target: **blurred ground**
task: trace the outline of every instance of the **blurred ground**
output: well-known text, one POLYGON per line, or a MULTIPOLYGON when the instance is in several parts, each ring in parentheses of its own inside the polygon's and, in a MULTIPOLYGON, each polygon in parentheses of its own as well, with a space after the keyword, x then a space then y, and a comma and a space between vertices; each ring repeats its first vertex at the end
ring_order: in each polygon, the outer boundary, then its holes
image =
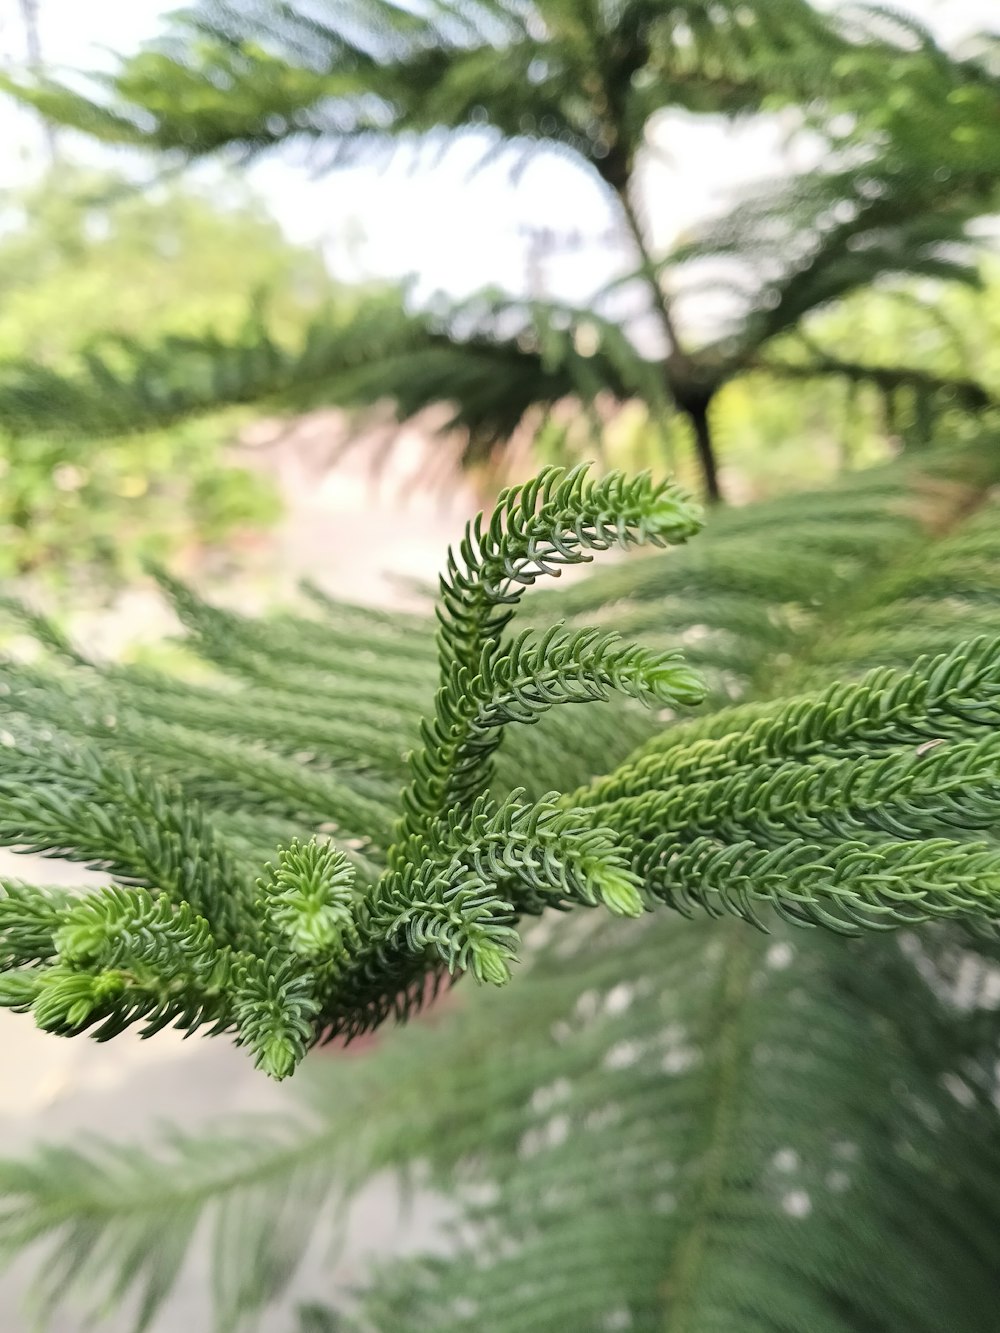
MULTIPOLYGON (((432 581, 445 549, 478 503, 463 482, 433 494, 423 482, 428 462, 426 437, 413 433, 389 458, 377 488, 361 464, 368 451, 359 447, 331 470, 328 456, 339 435, 338 422, 325 413, 269 444, 266 425, 250 452, 258 465, 276 475, 287 513, 277 532, 254 540, 239 557, 246 574, 224 579, 226 601, 254 605, 290 595, 298 578, 307 573, 334 595, 390 606, 411 595, 387 574, 432 581)), ((0 1133, 4 1155, 15 1155, 37 1140, 65 1141, 71 1133, 93 1132, 131 1140, 164 1123, 196 1124, 249 1111, 280 1111, 295 1093, 268 1083, 226 1040, 183 1039, 168 1031, 145 1043, 127 1034, 104 1046, 83 1039, 61 1040, 39 1033, 26 1018, 0 1010, 0 1033, 6 1078, 0 1089, 0 1133)), ((350 1288, 364 1272, 366 1256, 404 1248, 434 1228, 435 1208, 426 1201, 408 1225, 396 1225, 397 1203, 391 1180, 373 1183, 352 1211, 347 1248, 332 1267, 322 1253, 310 1254, 295 1287, 303 1298, 328 1300, 350 1288)), ((130 590, 107 609, 80 614, 73 629, 91 650, 118 656, 132 645, 171 633, 175 623, 152 588, 130 590)), ((204 1256, 195 1253, 175 1299, 155 1325, 155 1333, 210 1333, 204 1256)), ((99 886, 103 878, 65 863, 15 855, 0 849, 0 874, 36 882, 99 886)), ((0 1279, 0 1332, 25 1333, 31 1327, 23 1306, 31 1265, 21 1264, 0 1279)), ((52 1326, 55 1333, 83 1333, 80 1316, 65 1315, 52 1326)), ((288 1315, 265 1319, 260 1333, 290 1333, 288 1315)), ((110 1318, 89 1326, 116 1333, 128 1326, 122 1319, 110 1318)), ((193 558, 191 574, 204 573, 193 558)))

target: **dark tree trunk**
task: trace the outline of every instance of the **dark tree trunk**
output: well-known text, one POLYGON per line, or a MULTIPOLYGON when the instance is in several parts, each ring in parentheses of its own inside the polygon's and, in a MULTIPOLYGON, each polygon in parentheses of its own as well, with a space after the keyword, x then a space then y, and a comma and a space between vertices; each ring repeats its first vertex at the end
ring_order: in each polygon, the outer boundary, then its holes
POLYGON ((711 435, 709 416, 710 398, 702 402, 688 403, 683 404, 683 409, 690 421, 694 432, 696 451, 702 474, 706 501, 712 505, 720 504, 723 498, 718 477, 718 471, 714 447, 711 435))

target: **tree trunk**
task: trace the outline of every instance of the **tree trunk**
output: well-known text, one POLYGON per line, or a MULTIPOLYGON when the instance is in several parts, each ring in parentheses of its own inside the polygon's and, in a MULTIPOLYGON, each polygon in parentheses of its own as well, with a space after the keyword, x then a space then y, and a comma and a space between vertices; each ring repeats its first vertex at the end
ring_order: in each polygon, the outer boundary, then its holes
POLYGON ((712 440, 709 418, 710 399, 703 403, 693 404, 685 404, 683 408, 691 423, 694 434, 696 451, 702 475, 707 504, 714 505, 721 503, 723 498, 719 482, 717 465, 714 447, 712 440))
POLYGON ((670 397, 689 419, 693 427, 697 454, 702 474, 707 503, 714 505, 722 501, 708 413, 714 391, 701 386, 696 378, 692 385, 692 372, 698 368, 681 344, 673 319, 670 303, 661 287, 640 220, 629 198, 628 179, 625 175, 619 182, 607 177, 617 193, 623 215, 641 261, 641 268, 650 292, 652 307, 660 317, 667 345, 663 369, 665 386, 670 397))
MULTIPOLYGON (((37 79, 43 73, 43 62, 40 33, 39 14, 39 0, 19 0, 25 33, 25 40, 29 69, 37 79)), ((54 126, 43 112, 38 112, 50 165, 54 165, 57 160, 57 144, 54 126)))

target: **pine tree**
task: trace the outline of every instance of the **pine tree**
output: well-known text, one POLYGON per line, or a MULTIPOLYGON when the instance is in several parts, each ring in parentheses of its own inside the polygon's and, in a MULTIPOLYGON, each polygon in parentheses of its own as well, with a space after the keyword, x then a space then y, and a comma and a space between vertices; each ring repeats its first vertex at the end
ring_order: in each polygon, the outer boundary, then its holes
MULTIPOLYGON (((277 1126, 250 1121, 203 1135, 180 1130, 152 1146, 68 1143, 0 1164, 0 1253, 47 1243, 39 1294, 103 1311, 131 1296, 138 1328, 151 1328, 199 1226, 211 1229, 216 1327, 237 1330, 282 1295, 324 1213, 385 1168, 447 1191, 456 1213, 446 1257, 384 1261, 353 1316, 314 1306, 299 1311, 299 1333, 346 1327, 392 1333, 612 1329, 766 1333, 990 1333, 997 1319, 996 1057, 1000 654, 995 452, 987 425, 966 447, 931 447, 829 489, 703 517, 677 488, 648 479, 550 471, 508 492, 448 558, 434 622, 336 602, 309 586, 310 606, 258 619, 219 609, 159 570, 208 680, 99 662, 33 609, 7 599, 2 610, 39 641, 38 662, 0 661, 0 844, 76 860, 108 875, 106 890, 82 895, 11 880, 0 885, 0 1001, 64 1038, 178 1027, 237 1041, 268 1075, 311 1083, 315 1111, 277 1126), (621 561, 564 589, 532 586, 613 546, 670 546, 621 561), (364 1062, 317 1062, 312 1047, 379 1028, 380 1045, 364 1062), (454 981, 455 1003, 439 1024, 397 1024, 454 981)), ((94 433, 173 420, 225 401, 366 401, 392 383, 400 412, 447 397, 477 443, 504 438, 528 405, 599 383, 662 404, 675 385, 604 324, 595 357, 583 357, 552 312, 534 310, 536 345, 499 338, 485 302, 432 322, 390 294, 313 328, 302 349, 288 350, 257 318, 240 338, 125 344, 78 375, 27 365, 4 371, 0 402, 26 428, 94 433)), ((198 46, 145 54, 122 69, 106 114, 48 84, 39 96, 56 121, 198 154, 234 144, 254 151, 299 129, 339 155, 369 150, 391 135, 451 123, 431 94, 469 101, 499 76, 494 47, 519 19, 507 6, 435 10, 435 21, 385 5, 323 23, 299 7, 263 5, 248 18, 270 40, 247 47, 245 7, 215 6, 198 46)), ((761 253, 763 293, 746 328, 693 359, 709 373, 746 365, 807 313, 886 270, 961 276, 966 256, 947 249, 989 196, 990 172, 966 165, 938 211, 927 206, 933 149, 900 170, 889 157, 797 184, 793 201, 747 209, 703 238, 699 254, 761 253), (815 222, 851 189, 857 216, 815 222), (802 254, 797 210, 824 239, 802 254)), ((655 103, 742 112, 767 94, 793 98, 810 50, 863 92, 888 46, 850 45, 803 6, 723 6, 684 8, 689 37, 654 47, 629 93, 637 123, 655 103)), ((600 174, 615 153, 573 102, 580 66, 553 64, 523 95, 551 100, 600 174)), ((883 388, 984 400, 981 389, 877 367, 883 388)), ((872 374, 805 347, 780 351, 782 373, 872 374)), ((617 7, 624 35, 663 36, 646 7, 617 7)), ((934 90, 936 47, 891 56, 934 90)), ((918 124, 895 105, 884 128, 895 144, 918 124)), ((988 100, 992 86, 985 61, 960 74, 988 100)), ((576 7, 552 5, 569 53, 576 7)), ((523 21, 526 60, 544 40, 523 21)))
POLYGON ((209 338, 185 346, 128 343, 107 357, 90 357, 75 375, 27 363, 0 370, 0 411, 25 430, 58 429, 71 418, 89 431, 115 431, 126 420, 160 424, 188 411, 267 396, 289 404, 332 402, 361 406, 391 396, 401 418, 442 399, 457 404, 452 423, 467 429, 472 459, 504 441, 528 407, 546 407, 570 393, 589 401, 599 392, 646 401, 656 416, 674 407, 689 421, 709 499, 720 495, 709 410, 724 384, 750 370, 873 381, 884 389, 981 406, 989 397, 979 385, 893 366, 871 367, 821 355, 806 341, 792 359, 772 352, 815 311, 851 292, 886 278, 976 279, 966 224, 987 210, 988 150, 963 143, 962 181, 977 188, 941 191, 940 158, 927 148, 927 110, 943 90, 951 110, 932 143, 947 145, 955 117, 964 133, 967 111, 994 107, 998 88, 987 56, 954 61, 914 25, 880 11, 832 21, 801 0, 697 0, 668 7, 642 0, 612 6, 574 0, 441 4, 424 13, 383 0, 357 0, 345 6, 261 2, 250 6, 213 2, 178 15, 161 41, 121 64, 89 97, 50 80, 6 84, 51 119, 110 142, 134 144, 191 159, 226 150, 245 159, 285 145, 305 145, 322 168, 387 156, 401 142, 443 142, 471 130, 485 138, 487 154, 522 164, 540 150, 560 151, 602 182, 636 265, 624 286, 658 323, 661 352, 640 355, 626 330, 599 311, 508 301, 487 290, 457 309, 415 313, 400 291, 361 307, 355 320, 321 319, 292 350, 256 319, 240 340, 209 338), (787 198, 760 200, 676 255, 657 255, 636 183, 650 116, 666 106, 736 117, 803 103, 827 139, 850 111, 854 138, 831 152, 832 166, 787 198), (736 256, 742 299, 732 328, 699 347, 680 329, 667 279, 686 259, 736 256), (883 110, 887 71, 895 88, 892 115, 883 110), (869 160, 889 137, 889 157, 869 160))
MULTIPOLYGON (((720 514, 698 535, 699 514, 676 490, 648 481, 549 473, 509 494, 450 557, 441 585, 436 646, 426 622, 334 602, 310 588, 314 608, 258 620, 217 609, 162 573, 194 649, 225 678, 212 685, 94 661, 49 621, 15 602, 6 607, 47 651, 38 664, 4 663, 0 839, 105 869, 110 888, 81 897, 9 881, 2 900, 3 1000, 54 1032, 111 1037, 129 1023, 230 1032, 272 1076, 285 1076, 314 1042, 411 1015, 450 974, 473 973, 446 1019, 388 1035, 364 1062, 306 1062, 319 1112, 279 1126, 252 1122, 151 1147, 64 1145, 0 1167, 0 1242, 8 1255, 42 1238, 53 1245, 40 1281, 50 1299, 136 1297, 140 1328, 151 1325, 203 1214, 214 1230, 217 1327, 236 1329, 282 1292, 330 1197, 341 1201, 378 1169, 430 1169, 459 1209, 449 1258, 388 1263, 372 1282, 356 1327, 384 1330, 745 1329, 986 1331, 996 1310, 995 924, 1000 911, 997 583, 996 463, 984 440, 856 474, 836 488, 720 514), (556 592, 528 585, 615 542, 673 545, 672 551, 629 559, 556 592)), ((316 1308, 301 1312, 302 1333, 333 1320, 316 1308)))

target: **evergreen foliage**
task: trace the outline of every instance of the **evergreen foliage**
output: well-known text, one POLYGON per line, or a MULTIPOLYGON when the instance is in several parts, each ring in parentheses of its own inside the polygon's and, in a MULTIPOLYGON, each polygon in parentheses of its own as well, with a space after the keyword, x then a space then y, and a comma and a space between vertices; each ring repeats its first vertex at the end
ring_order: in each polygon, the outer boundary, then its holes
POLYGON ((274 1079, 299 1067, 312 1105, 294 1118, 171 1134, 150 1147, 78 1142, 0 1164, 0 1255, 44 1245, 43 1308, 83 1301, 99 1312, 129 1300, 137 1329, 152 1328, 196 1234, 211 1242, 216 1328, 235 1331, 283 1296, 323 1219, 385 1168, 452 1201, 443 1255, 382 1263, 350 1314, 311 1304, 298 1312, 299 1332, 498 1333, 618 1329, 680 1333, 993 1333, 998 1299, 997 1047, 1000 796, 997 465, 987 425, 965 449, 929 446, 937 425, 992 402, 975 377, 851 359, 802 331, 811 314, 883 277, 975 282, 969 223, 995 206, 993 50, 949 57, 922 30, 884 9, 827 19, 799 0, 441 5, 221 3, 173 18, 169 34, 84 95, 45 79, 7 85, 58 123, 188 158, 306 143, 322 167, 468 132, 509 161, 556 148, 602 181, 635 251, 634 283, 660 324, 662 351, 649 359, 599 314, 481 295, 466 305, 417 315, 399 290, 320 314, 298 341, 266 311, 211 335, 107 340, 70 363, 7 362, 0 371, 0 413, 15 438, 151 430, 230 403, 366 405, 388 394, 401 417, 446 399, 475 460, 507 439, 528 408, 605 392, 683 411, 692 425, 710 496, 718 491, 708 411, 721 386, 744 372, 874 383, 892 415, 909 398, 926 448, 833 488, 703 518, 673 485, 549 469, 472 525, 442 575, 437 619, 370 612, 307 589, 313 609, 255 619, 216 607, 157 570, 209 680, 99 662, 33 609, 5 599, 1 610, 38 639, 40 662, 0 661, 0 845, 79 861, 109 877, 99 893, 0 882, 0 1001, 60 1037, 179 1029, 232 1038, 274 1079), (665 260, 653 251, 634 185, 649 117, 664 106, 731 115, 802 103, 834 147, 828 168, 744 205, 665 260), (737 259, 741 314, 707 347, 678 336, 667 265, 737 259), (311 1047, 380 1028, 379 1045, 364 1061, 319 1061, 311 1047), (628 556, 558 591, 533 585, 615 546, 628 556), (391 1028, 467 971, 442 1022, 391 1028))
MULTIPOLYGON (((524 633, 508 644, 503 637, 523 589, 611 545, 680 542, 699 529, 698 511, 669 485, 552 470, 502 496, 489 524, 472 523, 441 584, 439 683, 432 720, 423 723, 393 829, 391 787, 365 774, 316 770, 229 739, 171 727, 146 715, 97 715, 71 684, 54 688, 11 665, 5 687, 11 713, 0 822, 12 843, 81 860, 132 885, 66 905, 44 959, 5 976, 0 1002, 33 1012, 41 1027, 70 1033, 92 1026, 105 1038, 140 1020, 148 1034, 170 1024, 234 1031, 269 1073, 285 1077, 316 1039, 371 1027, 423 994, 426 974, 470 969, 479 980, 503 984, 517 946, 516 918, 554 903, 602 903, 615 913, 635 915, 644 909, 638 881, 600 826, 512 795, 498 804, 489 798, 492 756, 508 723, 533 723, 554 706, 608 698, 612 691, 664 706, 700 702, 701 684, 678 656, 619 645, 618 635, 599 631, 524 633), (207 796, 218 802, 261 803, 283 817, 332 824, 340 846, 293 842, 258 889, 200 805, 207 796), (123 756, 162 756, 163 786, 123 756), (60 729, 39 745, 34 725, 43 718, 60 729), (258 795, 241 800, 236 775, 258 795), (196 779, 194 791, 176 785, 177 776, 196 779)), ((22 888, 10 902, 11 956, 32 952, 38 914, 22 888), (16 940, 24 912, 28 912, 31 945, 16 940)), ((334 662, 307 646, 303 654, 315 676, 334 662)), ((81 655, 52 630, 47 641, 80 665, 81 655)), ((179 588, 177 602, 198 623, 198 602, 179 588)), ((233 622, 206 607, 201 622, 233 622)))
POLYGON ((872 365, 833 354, 796 335, 815 312, 877 282, 975 281, 968 224, 993 208, 995 153, 973 121, 989 124, 998 91, 990 53, 952 58, 915 24, 865 6, 830 18, 802 0, 694 0, 666 7, 644 0, 608 5, 570 0, 438 4, 419 11, 390 2, 229 4, 213 0, 173 15, 162 37, 80 91, 49 78, 6 79, 5 86, 56 124, 189 160, 224 151, 243 160, 277 148, 303 146, 319 169, 389 157, 400 145, 446 148, 458 136, 482 145, 482 160, 503 159, 520 170, 539 153, 559 153, 599 181, 630 255, 627 272, 586 309, 504 299, 491 290, 421 315, 396 291, 363 302, 346 319, 335 312, 319 317, 297 344, 254 318, 243 335, 130 342, 89 354, 71 369, 14 360, 0 370, 0 411, 19 430, 62 430, 69 419, 89 433, 149 427, 232 402, 368 404, 390 398, 401 420, 429 404, 453 403, 452 423, 468 431, 470 460, 505 441, 530 407, 544 411, 566 395, 642 400, 658 418, 672 405, 689 425, 709 499, 720 496, 710 408, 725 385, 751 371, 873 384, 890 400, 915 394, 932 416, 950 405, 981 407, 993 399, 977 380, 902 364, 872 365), (785 190, 741 204, 733 216, 667 255, 658 253, 637 187, 651 117, 666 108, 734 117, 796 106, 830 143, 829 166, 785 190), (675 275, 693 281, 705 259, 730 261, 726 283, 737 300, 732 325, 699 344, 678 319, 675 275), (656 333, 640 353, 631 332, 604 313, 624 294, 656 333), (961 151, 944 190, 937 174, 955 140, 961 151), (886 110, 886 72, 897 89, 886 110))
MULTIPOLYGON (((313 596, 315 610, 259 621, 214 609, 165 577, 197 649, 225 678, 195 687, 144 669, 99 664, 34 618, 49 655, 41 665, 2 664, 5 757, 0 823, 4 843, 68 854, 110 872, 110 889, 83 897, 7 883, 0 908, 4 1000, 53 1030, 109 1036, 131 1021, 230 1031, 275 1076, 285 1075, 319 1037, 358 1032, 419 1007, 454 968, 488 984, 461 988, 444 1020, 388 1034, 364 1061, 306 1062, 312 1109, 279 1126, 251 1121, 206 1135, 177 1134, 155 1148, 71 1145, 0 1165, 0 1244, 8 1254, 44 1238, 58 1256, 41 1279, 48 1297, 134 1298, 139 1327, 151 1326, 201 1218, 210 1218, 218 1328, 237 1328, 283 1291, 324 1212, 383 1167, 424 1172, 456 1201, 447 1257, 385 1265, 347 1327, 387 1330, 725 1329, 987 1333, 997 1305, 993 1236, 1000 1216, 995 1094, 1000 668, 994 459, 981 443, 971 452, 937 451, 848 478, 839 488, 717 515, 691 543, 624 560, 560 590, 522 591, 544 572, 614 543, 685 541, 700 520, 683 496, 649 481, 548 474, 504 498, 491 522, 474 525, 443 576, 436 665, 428 627, 313 596), (676 645, 703 672, 709 707, 685 720, 697 686, 676 645), (544 916, 517 941, 519 918, 544 916)), ((334 1316, 310 1307, 301 1328, 324 1328, 334 1316)))

